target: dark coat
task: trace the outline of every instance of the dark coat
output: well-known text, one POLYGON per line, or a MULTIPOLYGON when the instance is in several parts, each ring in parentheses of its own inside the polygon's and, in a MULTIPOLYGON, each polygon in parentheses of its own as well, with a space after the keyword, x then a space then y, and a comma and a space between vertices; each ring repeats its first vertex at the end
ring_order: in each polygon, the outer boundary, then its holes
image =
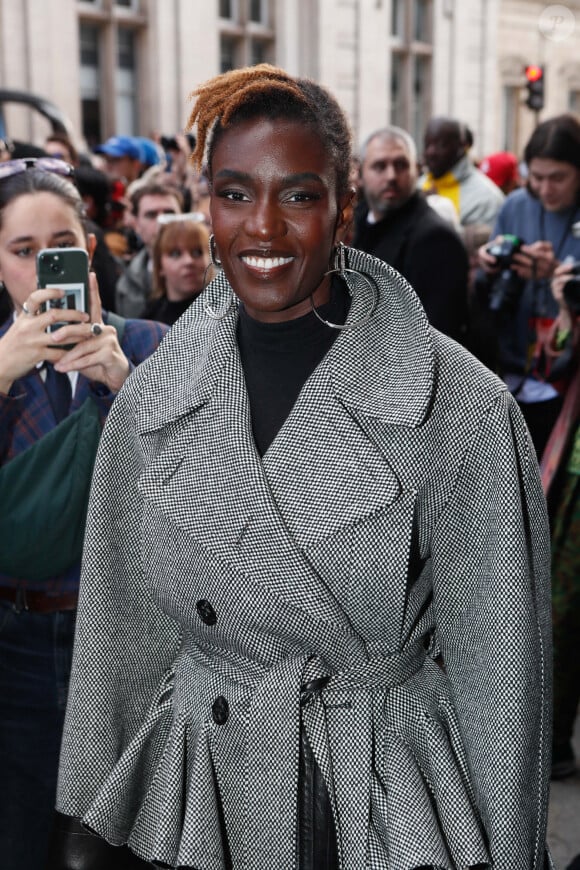
POLYGON ((422 194, 416 192, 402 208, 390 212, 380 221, 375 224, 367 223, 368 207, 363 203, 357 211, 355 233, 352 245, 385 261, 403 275, 415 290, 424 306, 431 325, 459 341, 463 336, 466 320, 468 272, 468 256, 462 239, 453 227, 429 206, 422 194))

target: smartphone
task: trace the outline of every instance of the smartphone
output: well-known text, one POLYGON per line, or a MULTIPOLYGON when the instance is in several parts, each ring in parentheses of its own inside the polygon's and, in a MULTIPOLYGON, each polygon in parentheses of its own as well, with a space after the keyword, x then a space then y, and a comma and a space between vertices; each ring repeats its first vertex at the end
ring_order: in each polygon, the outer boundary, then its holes
MULTIPOLYGON (((49 248, 40 250, 37 255, 37 285, 39 289, 59 288, 65 292, 65 296, 61 298, 48 300, 42 307, 43 312, 52 308, 64 310, 73 308, 89 313, 89 264, 87 250, 71 247, 69 248, 49 248)), ((47 327, 47 332, 53 332, 66 325, 67 321, 58 321, 47 327)))

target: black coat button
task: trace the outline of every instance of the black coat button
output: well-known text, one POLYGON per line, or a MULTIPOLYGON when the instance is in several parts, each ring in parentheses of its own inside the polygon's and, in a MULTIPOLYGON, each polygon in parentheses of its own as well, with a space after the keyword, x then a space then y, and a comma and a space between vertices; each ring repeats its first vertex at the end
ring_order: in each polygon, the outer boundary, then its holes
POLYGON ((218 725, 222 725, 226 723, 229 716, 229 706, 226 698, 222 696, 218 696, 213 703, 212 708, 212 715, 214 722, 218 725))
POLYGON ((217 621, 217 616, 214 609, 208 600, 202 599, 197 602, 196 605, 197 612, 200 618, 206 625, 211 626, 215 625, 217 621))

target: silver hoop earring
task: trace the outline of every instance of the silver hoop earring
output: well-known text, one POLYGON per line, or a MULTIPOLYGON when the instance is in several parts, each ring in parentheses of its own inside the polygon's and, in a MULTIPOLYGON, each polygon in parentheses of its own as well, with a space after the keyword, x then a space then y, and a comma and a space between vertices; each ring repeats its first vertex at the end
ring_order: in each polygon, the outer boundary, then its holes
POLYGON ((217 255, 217 252, 215 246, 215 237, 213 233, 209 237, 209 253, 211 265, 217 268, 221 268, 222 264, 217 255))
MULTIPOLYGON (((231 290, 231 297, 226 307, 219 312, 214 311, 204 297, 203 304, 204 310, 208 317, 218 321, 224 319, 236 305, 236 299, 235 294, 231 290)), ((203 281, 204 289, 206 286, 206 279, 209 268, 221 268, 222 264, 218 258, 215 246, 215 237, 212 233, 209 238, 209 249, 210 263, 205 271, 203 281)))
POLYGON ((232 290, 230 300, 226 307, 219 312, 214 311, 206 300, 203 301, 203 308, 208 317, 218 321, 224 319, 230 312, 230 311, 236 307, 236 298, 232 290))
POLYGON ((318 312, 315 306, 312 294, 309 296, 310 300, 311 308, 314 314, 322 323, 331 328, 341 331, 351 331, 359 328, 367 324, 373 315, 378 305, 379 299, 379 290, 374 280, 369 276, 364 273, 346 267, 346 248, 341 241, 335 249, 334 263, 333 268, 326 272, 325 275, 337 274, 344 279, 345 273, 350 273, 356 275, 364 281, 373 293, 373 303, 370 312, 363 318, 351 324, 337 324, 323 318, 318 312))

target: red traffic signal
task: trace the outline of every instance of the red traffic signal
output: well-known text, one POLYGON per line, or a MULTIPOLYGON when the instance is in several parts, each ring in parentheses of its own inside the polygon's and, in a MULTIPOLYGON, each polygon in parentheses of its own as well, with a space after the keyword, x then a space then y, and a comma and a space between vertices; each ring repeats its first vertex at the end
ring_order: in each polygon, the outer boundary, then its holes
POLYGON ((544 67, 536 65, 527 65, 524 70, 526 79, 527 91, 526 105, 535 111, 540 111, 544 105, 544 67))
POLYGON ((525 67, 525 72, 526 78, 528 82, 535 82, 543 78, 543 68, 539 66, 530 65, 525 67))

